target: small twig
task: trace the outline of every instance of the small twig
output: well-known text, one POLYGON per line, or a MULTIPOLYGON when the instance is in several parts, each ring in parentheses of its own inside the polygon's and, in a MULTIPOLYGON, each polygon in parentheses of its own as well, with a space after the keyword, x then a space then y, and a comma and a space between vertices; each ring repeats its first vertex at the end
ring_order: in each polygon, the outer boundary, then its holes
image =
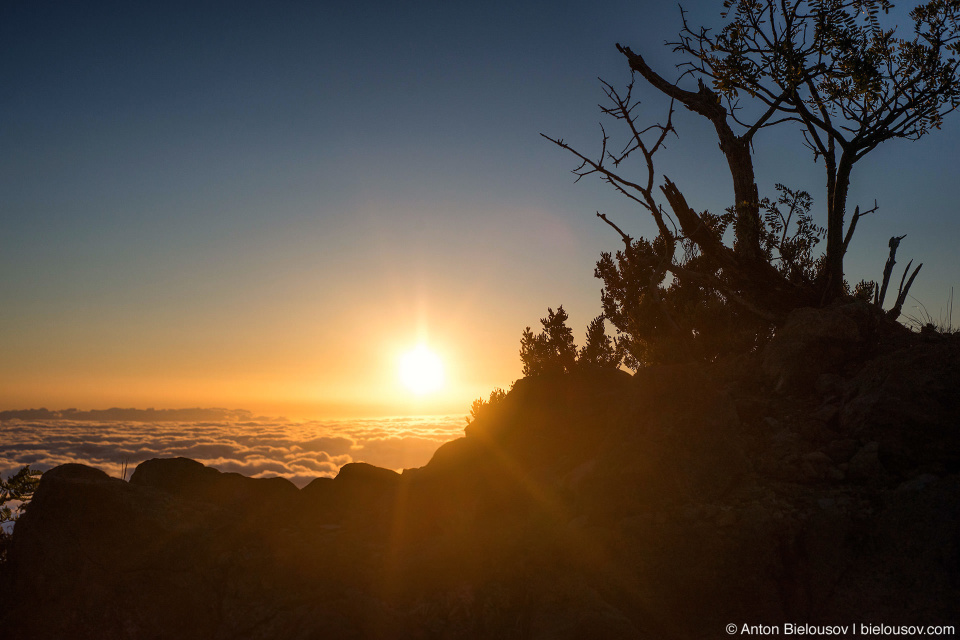
POLYGON ((632 241, 632 237, 622 231, 617 225, 607 218, 607 216, 597 211, 596 216, 601 219, 607 224, 613 228, 621 237, 621 238, 629 251, 632 241))

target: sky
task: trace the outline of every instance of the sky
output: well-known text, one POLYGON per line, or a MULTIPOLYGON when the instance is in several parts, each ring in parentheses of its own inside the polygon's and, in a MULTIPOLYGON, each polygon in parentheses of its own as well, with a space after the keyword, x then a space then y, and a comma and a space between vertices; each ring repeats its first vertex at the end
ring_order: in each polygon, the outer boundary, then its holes
MULTIPOLYGON (((601 251, 617 249, 620 240, 594 216, 599 209, 635 236, 654 233, 651 221, 596 179, 574 184, 574 159, 539 136, 542 131, 593 153, 599 148, 600 77, 622 86, 630 74, 614 43, 628 44, 671 79, 678 60, 664 44, 679 30, 679 8, 669 2, 345 2, 36 2, 0 4, 0 409, 220 406, 306 419, 467 412, 471 400, 520 378, 519 341, 522 329, 563 303, 579 343, 601 304, 593 266, 601 251), (418 398, 396 376, 399 357, 424 342, 444 361, 444 390, 418 398)), ((952 116, 941 130, 918 142, 888 142, 856 166, 849 206, 880 204, 879 212, 861 222, 847 261, 848 280, 880 278, 889 236, 907 234, 900 248, 900 267, 913 257, 925 263, 906 311, 941 317, 960 273, 955 251, 960 225, 955 214, 960 118, 952 116)), ((656 168, 679 184, 693 208, 723 211, 733 192, 714 135, 693 114, 677 113, 678 135, 656 168)), ((824 217, 822 165, 815 165, 794 131, 783 129, 758 138, 755 149, 761 195, 772 195, 775 182, 811 191, 818 220, 824 217)), ((697 0, 683 4, 697 23, 716 24, 721 2, 697 0)), ((650 92, 641 111, 653 122, 664 118, 665 104, 650 92)))

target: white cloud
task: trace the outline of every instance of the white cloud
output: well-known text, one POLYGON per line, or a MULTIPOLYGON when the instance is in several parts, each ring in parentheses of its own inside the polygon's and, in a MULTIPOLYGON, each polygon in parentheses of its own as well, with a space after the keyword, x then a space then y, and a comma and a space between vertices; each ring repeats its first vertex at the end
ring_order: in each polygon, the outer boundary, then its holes
POLYGON ((354 461, 362 461, 392 469, 424 466, 440 444, 463 435, 464 416, 455 415, 346 421, 306 422, 255 421, 235 422, 100 422, 69 420, 30 421, 13 419, 0 421, 0 473, 5 477, 27 464, 42 471, 72 461, 99 468, 112 476, 119 477, 126 462, 128 478, 138 463, 151 458, 185 456, 225 472, 236 472, 255 477, 284 476, 302 487, 318 476, 334 476, 342 465, 354 461))

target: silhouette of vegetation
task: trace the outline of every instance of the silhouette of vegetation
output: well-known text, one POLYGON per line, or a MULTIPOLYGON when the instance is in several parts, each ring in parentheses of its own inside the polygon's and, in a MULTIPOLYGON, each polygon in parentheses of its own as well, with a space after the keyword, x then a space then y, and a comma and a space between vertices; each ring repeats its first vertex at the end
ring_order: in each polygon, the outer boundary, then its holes
POLYGON ((577 362, 581 365, 588 365, 606 368, 617 368, 623 359, 613 340, 606 334, 604 316, 601 314, 592 320, 587 329, 585 346, 580 349, 577 362))
MULTIPOLYGON (((520 353, 524 377, 570 372, 579 367, 588 366, 612 369, 618 368, 623 361, 623 351, 606 332, 605 319, 602 314, 593 319, 588 326, 584 346, 578 349, 574 341, 572 330, 566 325, 568 315, 561 304, 556 311, 549 307, 547 317, 540 319, 543 330, 536 336, 528 325, 522 333, 520 353)), ((489 399, 477 398, 472 403, 466 420, 469 425, 480 417, 493 415, 508 393, 500 388, 495 388, 490 394, 489 399)))
POLYGON ((561 304, 555 312, 549 307, 547 317, 540 319, 543 329, 541 333, 534 335, 530 327, 526 327, 522 335, 520 352, 524 376, 532 376, 573 371, 576 362, 577 352, 572 331, 565 323, 570 318, 561 304))
MULTIPOLYGON (((913 36, 905 39, 880 19, 892 5, 886 0, 724 0, 724 26, 718 31, 691 26, 684 11, 679 38, 670 44, 684 57, 678 82, 670 82, 649 66, 643 56, 618 44, 633 74, 624 91, 602 82, 608 101, 600 110, 625 128, 625 143, 615 147, 603 126, 601 151, 595 158, 581 153, 560 139, 543 136, 578 157, 577 179, 595 174, 651 215, 658 231, 654 239, 634 238, 603 213, 596 214, 620 235, 624 249, 602 255, 595 273, 604 283, 602 298, 604 314, 616 328, 628 367, 679 359, 714 359, 725 352, 756 348, 793 308, 824 306, 851 294, 881 307, 891 272, 885 270, 882 286, 864 281, 851 288, 844 278, 843 260, 860 219, 876 211, 878 205, 847 217, 847 198, 855 164, 882 143, 897 138, 916 140, 939 127, 944 117, 960 105, 960 2, 931 0, 912 10, 913 36), (733 205, 721 215, 693 210, 676 183, 666 177, 657 185, 654 157, 676 131, 673 121, 676 103, 711 122, 727 163, 733 188, 733 205), (826 169, 826 226, 814 223, 811 194, 778 184, 776 198, 760 198, 754 171, 753 141, 765 129, 792 124, 800 130, 800 141, 826 169), (646 126, 639 123, 634 89, 637 77, 671 101, 665 121, 646 126), (635 179, 622 172, 632 158, 644 168, 635 179), (821 239, 826 241, 823 254, 816 252, 821 239)), ((896 301, 888 316, 896 319, 921 264, 908 276, 911 264, 904 273, 896 301)), ((539 362, 532 334, 524 334, 524 364, 539 362)), ((891 267, 896 244, 891 240, 891 267)))
POLYGON ((6 480, 0 479, 0 566, 6 563, 10 542, 13 535, 6 529, 22 514, 38 485, 40 477, 40 472, 28 466, 22 468, 16 473, 10 476, 6 480), (11 507, 10 503, 18 503, 11 507))
POLYGON ((916 300, 915 313, 905 314, 908 325, 919 332, 928 334, 952 335, 960 331, 953 323, 953 306, 954 290, 952 286, 945 307, 945 311, 941 311, 939 317, 934 317, 923 304, 916 300))
POLYGON ((507 392, 498 387, 490 393, 489 400, 484 401, 482 397, 475 400, 471 403, 470 413, 466 420, 469 425, 481 416, 486 416, 495 410, 506 396, 507 392))
POLYGON ((555 312, 549 307, 547 317, 540 319, 544 331, 535 335, 529 326, 522 332, 520 353, 524 377, 568 372, 572 372, 576 367, 587 365, 608 368, 618 368, 622 361, 622 351, 606 333, 602 314, 594 319, 587 328, 585 346, 578 350, 573 337, 573 331, 565 324, 569 317, 561 304, 555 312))

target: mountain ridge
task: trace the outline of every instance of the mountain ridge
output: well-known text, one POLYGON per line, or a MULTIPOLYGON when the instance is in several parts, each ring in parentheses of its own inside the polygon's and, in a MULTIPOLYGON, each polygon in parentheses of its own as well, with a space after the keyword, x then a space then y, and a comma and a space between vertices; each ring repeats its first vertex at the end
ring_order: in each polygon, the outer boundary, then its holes
POLYGON ((711 364, 680 364, 645 368, 634 375, 599 369, 519 380, 503 400, 476 417, 461 438, 442 445, 426 466, 397 473, 361 463, 345 465, 336 478, 319 478, 300 490, 282 479, 254 479, 217 471, 186 459, 153 459, 138 466, 129 484, 76 464, 48 471, 15 532, 4 596, 14 603, 3 622, 17 637, 344 638, 408 637, 413 638, 711 638, 725 635, 726 624, 956 624, 955 602, 960 601, 960 337, 901 333, 850 305, 801 313, 760 353, 711 364))

